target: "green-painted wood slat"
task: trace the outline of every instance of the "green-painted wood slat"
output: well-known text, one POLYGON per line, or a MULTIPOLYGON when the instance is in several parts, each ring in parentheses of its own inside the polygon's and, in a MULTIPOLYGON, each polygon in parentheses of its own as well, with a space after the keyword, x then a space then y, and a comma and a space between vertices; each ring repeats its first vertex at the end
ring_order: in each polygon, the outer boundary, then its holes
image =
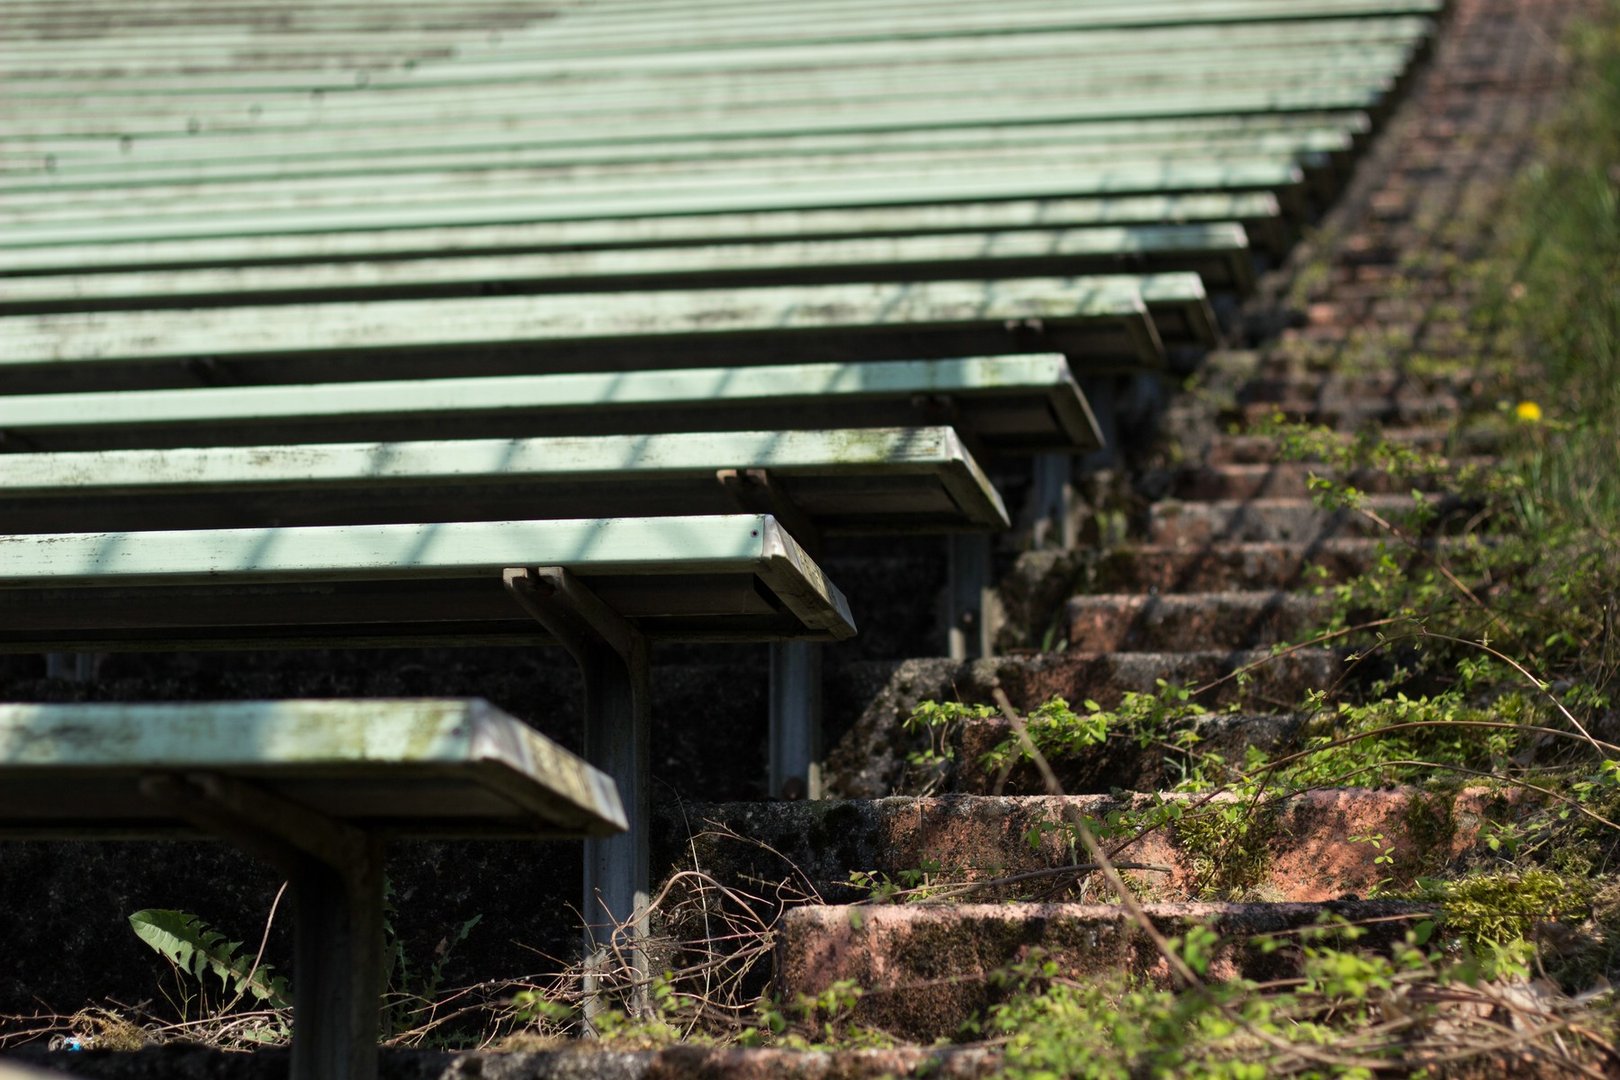
POLYGON ((144 157, 145 144, 135 144, 116 160, 57 157, 49 170, 41 157, 35 169, 0 174, 0 190, 11 202, 16 195, 38 191, 57 195, 101 186, 123 188, 165 184, 380 175, 418 171, 559 165, 582 166, 700 159, 731 160, 769 156, 857 155, 878 152, 973 149, 1052 143, 1140 157, 1143 150, 1189 152, 1250 147, 1263 152, 1326 151, 1363 142, 1371 129, 1366 113, 1339 112, 1222 117, 1166 118, 1141 121, 1037 124, 926 129, 869 134, 795 135, 759 139, 671 140, 555 146, 495 140, 446 127, 430 144, 354 145, 345 140, 320 148, 306 140, 263 155, 233 154, 225 158, 144 157))
POLYGON ((30 316, 0 320, 0 369, 10 387, 45 392, 67 384, 85 389, 193 384, 202 372, 227 366, 244 382, 281 382, 326 379, 529 373, 562 370, 616 370, 736 362, 922 358, 933 356, 1018 351, 1019 335, 1047 340, 1077 358, 1154 365, 1164 354, 1143 294, 1150 290, 1167 320, 1198 319, 1208 303, 1197 275, 1169 274, 731 289, 539 296, 30 316))
POLYGON ((77 270, 235 266, 347 259, 425 257, 486 252, 509 253, 816 238, 917 235, 980 231, 1241 221, 1253 245, 1276 253, 1284 240, 1278 202, 1271 193, 1236 193, 947 203, 825 210, 796 210, 552 221, 519 220, 513 223, 116 243, 95 236, 73 245, 8 247, 0 235, 0 277, 77 270))
POLYGON ((11 450, 220 445, 424 437, 500 437, 735 430, 756 424, 779 430, 838 426, 900 426, 940 417, 997 452, 1088 450, 1101 445, 1096 423, 1064 357, 1052 353, 983 357, 842 364, 829 363, 282 386, 211 387, 171 390, 0 396, 0 448, 11 450))
POLYGON ((705 21, 699 12, 674 11, 662 20, 627 14, 622 19, 594 21, 579 15, 536 24, 503 36, 498 43, 469 48, 496 49, 530 44, 566 55, 573 53, 622 55, 646 51, 700 47, 748 47, 780 41, 844 42, 878 38, 933 37, 963 34, 999 34, 1015 30, 1138 27, 1200 23, 1255 22, 1364 15, 1369 16, 1433 15, 1443 9, 1443 0, 1292 0, 1285 2, 1189 2, 1185 0, 1146 0, 1136 3, 1096 3, 1055 7, 1049 4, 1008 2, 988 8, 979 3, 918 5, 898 18, 887 6, 856 3, 809 12, 810 19, 798 18, 794 6, 751 7, 738 14, 705 21))
POLYGON ((140 792, 141 780, 155 772, 199 772, 240 778, 324 815, 387 835, 436 836, 496 836, 611 835, 629 824, 611 779, 533 729, 478 699, 380 699, 142 704, 0 704, 0 835, 97 837, 196 835, 195 825, 140 792))
POLYGON ((1010 525, 1001 499, 958 435, 949 427, 771 431, 553 438, 479 439, 131 450, 0 455, 0 495, 8 504, 6 528, 15 533, 235 528, 273 521, 282 526, 507 519, 521 506, 531 517, 582 518, 681 516, 734 513, 741 507, 716 477, 717 469, 766 470, 777 490, 822 533, 1000 530, 1010 525))
POLYGON ((931 278, 1063 276, 1129 269, 1140 273, 1173 270, 1197 272, 1208 288, 1245 291, 1252 283, 1252 257, 1241 224, 1216 223, 1195 225, 978 233, 533 254, 219 269, 12 277, 0 292, 0 312, 5 314, 468 295, 496 292, 540 292, 874 280, 924 280, 931 278))
MULTIPOLYGON (((487 83, 518 78, 570 79, 735 78, 742 72, 890 68, 918 63, 978 62, 986 56, 982 39, 946 38, 839 45, 835 48, 788 45, 754 51, 648 53, 634 63, 560 59, 552 55, 507 49, 475 56, 438 56, 415 62, 400 44, 369 35, 353 39, 353 55, 328 54, 298 70, 260 41, 253 50, 189 49, 169 36, 146 43, 150 56, 143 61, 141 43, 119 40, 117 48, 96 56, 82 47, 63 46, 32 61, 52 66, 19 68, 18 60, 36 53, 18 53, 0 67, 0 86, 21 96, 47 95, 108 85, 181 95, 203 92, 253 93, 298 89, 334 93, 487 83), (81 73, 76 65, 93 63, 97 74, 81 73), (164 69, 184 63, 184 76, 164 69)), ((1008 58, 1061 54, 1079 57, 1169 56, 1210 50, 1257 49, 1353 48, 1420 41, 1432 32, 1432 21, 1421 18, 1331 20, 1230 26, 1166 27, 1121 31, 1062 31, 999 35, 993 55, 1008 58)))
POLYGON ((549 116, 617 118, 643 112, 765 111, 804 103, 867 102, 876 107, 940 93, 1008 95, 1038 86, 1060 93, 1115 95, 1146 90, 1214 86, 1239 80, 1246 84, 1297 85, 1396 72, 1411 59, 1413 43, 1363 49, 1300 50, 1259 57, 1237 69, 1223 57, 1195 54, 1179 61, 1102 58, 1084 65, 1067 55, 963 63, 915 64, 869 72, 768 73, 706 81, 689 79, 611 83, 512 81, 483 86, 452 86, 325 93, 305 89, 256 94, 247 102, 238 94, 204 94, 198 84, 188 96, 143 94, 117 84, 49 97, 36 94, 0 104, 0 127, 55 118, 110 116, 150 124, 179 120, 209 130, 323 127, 349 120, 372 121, 407 114, 424 118, 517 113, 543 94, 549 116))
POLYGON ((1270 192, 1293 217, 1303 212, 1303 169, 1286 160, 1231 163, 1172 162, 1161 165, 1109 164, 1065 175, 1048 166, 921 173, 900 170, 813 181, 728 185, 709 180, 662 189, 656 184, 616 192, 594 193, 587 184, 548 194, 518 190, 503 198, 445 200, 381 206, 362 200, 322 207, 261 213, 199 215, 151 213, 116 219, 104 214, 86 219, 12 223, 0 233, 0 245, 22 247, 84 242, 109 243, 309 232, 700 214, 917 205, 956 202, 1082 198, 1114 195, 1270 192))
POLYGON ((651 637, 722 641, 847 638, 855 631, 846 600, 769 514, 721 517, 430 523, 294 528, 0 536, 0 600, 8 614, 0 630, 0 652, 310 646, 323 644, 524 643, 550 640, 506 591, 501 574, 508 567, 563 566, 651 637))
MULTIPOLYGON (((727 13, 701 9, 681 10, 659 17, 628 13, 603 17, 585 8, 561 19, 539 21, 498 34, 494 40, 467 41, 470 54, 531 46, 563 55, 584 54, 630 55, 659 49, 740 48, 781 41, 838 42, 1075 29, 1114 29, 1197 23, 1211 24, 1329 18, 1431 15, 1442 9, 1441 0, 1294 0, 1288 3, 1191 3, 1185 0, 1064 6, 1010 2, 988 8, 978 3, 945 3, 899 6, 852 3, 839 5, 755 7, 727 13)), ((363 28, 373 33, 381 29, 372 24, 363 28)), ((175 27, 185 39, 184 22, 175 27)), ((296 35, 318 40, 318 35, 296 35)))
POLYGON ((985 145, 937 148, 887 148, 850 154, 796 153, 685 157, 674 160, 586 163, 553 160, 511 165, 472 165, 468 168, 372 171, 356 176, 186 181, 161 185, 81 187, 65 192, 46 186, 32 192, 0 192, 4 205, 0 220, 29 224, 185 210, 194 216, 314 209, 368 197, 368 203, 404 206, 467 198, 570 198, 583 189, 592 196, 726 186, 734 188, 784 183, 839 182, 949 170, 952 174, 1048 169, 1074 176, 1101 170, 1148 173, 1183 166, 1248 168, 1281 162, 1319 169, 1347 160, 1353 144, 1348 132, 1317 132, 1268 138, 1180 144, 1086 144, 1050 140, 1004 141, 985 145))
POLYGON ((1251 83, 1247 81, 1157 85, 1113 90, 1081 84, 1073 97, 1044 93, 1042 85, 1014 86, 955 99, 951 109, 939 109, 938 92, 911 97, 789 102, 773 109, 661 108, 656 98, 620 111, 567 113, 533 108, 533 94, 455 106, 417 108, 409 105, 368 116, 340 109, 315 113, 306 121, 259 122, 247 108, 223 115, 195 115, 188 109, 154 117, 114 112, 102 116, 20 117, 3 125, 9 143, 46 148, 88 138, 197 140, 201 136, 224 136, 249 142, 312 133, 408 132, 450 123, 481 124, 510 132, 576 137, 581 122, 622 137, 752 135, 814 131, 915 127, 966 122, 1026 122, 1048 120, 1368 108, 1394 87, 1398 66, 1363 71, 1322 73, 1320 77, 1279 75, 1251 83))

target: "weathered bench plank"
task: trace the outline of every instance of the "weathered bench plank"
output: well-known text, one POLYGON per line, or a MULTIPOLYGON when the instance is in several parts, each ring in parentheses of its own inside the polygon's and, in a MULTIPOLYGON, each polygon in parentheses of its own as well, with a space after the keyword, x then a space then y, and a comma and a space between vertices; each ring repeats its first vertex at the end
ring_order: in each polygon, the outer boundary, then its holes
MULTIPOLYGON (((412 55, 409 34, 396 28, 387 35, 322 33, 319 56, 301 70, 287 70, 290 56, 308 56, 310 35, 236 34, 228 39, 174 27, 162 35, 143 36, 124 31, 110 42, 17 38, 0 70, 0 85, 25 95, 98 85, 114 78, 131 87, 187 93, 199 84, 247 93, 293 87, 333 92, 486 82, 514 78, 641 78, 679 74, 735 78, 738 72, 819 66, 890 68, 908 63, 980 61, 986 52, 978 35, 843 42, 836 46, 784 44, 754 49, 693 49, 611 57, 565 57, 508 43, 499 49, 460 48, 450 63, 443 33, 431 42, 438 55, 422 63, 412 55)), ((1351 18, 1117 29, 1044 30, 997 35, 996 55, 1010 57, 1061 54, 1075 57, 1141 55, 1152 57, 1240 47, 1277 49, 1316 46, 1358 46, 1414 40, 1432 32, 1432 21, 1422 17, 1351 18)))
POLYGON ((596 190, 586 183, 566 190, 520 185, 504 191, 448 193, 424 199, 390 202, 379 194, 334 205, 188 214, 180 207, 169 213, 87 213, 51 219, 13 218, 5 229, 10 247, 95 241, 108 243, 372 228, 395 228, 789 210, 1007 200, 1065 199, 1114 195, 1269 192, 1300 210, 1298 189, 1305 179, 1302 168, 1285 155, 1269 159, 1222 162, 1117 163, 1067 174, 1049 161, 1024 166, 899 174, 892 170, 762 184, 743 180, 731 184, 707 178, 666 189, 650 181, 619 190, 596 190))
POLYGON ((258 153, 232 152, 211 156, 180 146, 133 142, 128 153, 98 157, 90 146, 82 153, 55 155, 47 169, 42 158, 31 171, 18 167, 0 173, 0 190, 10 198, 104 188, 126 189, 185 183, 208 183, 398 175, 409 172, 512 167, 639 165, 656 162, 723 161, 774 156, 778 158, 975 149, 1061 143, 1077 151, 1141 157, 1145 153, 1253 150, 1260 153, 1334 151, 1347 139, 1359 144, 1369 132, 1369 121, 1365 113, 1341 111, 1064 123, 1039 123, 1002 126, 940 126, 885 132, 802 133, 760 138, 680 139, 552 144, 515 139, 498 140, 448 124, 430 136, 378 141, 364 136, 335 140, 324 146, 300 138, 295 146, 270 147, 258 153))
POLYGON ((651 637, 709 641, 834 640, 854 634, 847 601, 792 538, 768 514, 646 519, 468 522, 120 533, 0 535, 1 652, 150 650, 163 648, 304 647, 328 644, 549 643, 555 639, 512 600, 501 579, 507 567, 562 566, 581 579, 613 609, 651 637))
POLYGON ((1415 42, 1362 49, 1301 49, 1260 56, 1239 68, 1213 53, 1191 54, 1173 65, 1102 57, 1086 64, 1071 56, 982 59, 975 63, 911 64, 872 71, 841 69, 783 73, 753 72, 748 80, 683 78, 624 82, 581 80, 547 86, 528 81, 473 85, 427 86, 312 96, 307 90, 255 93, 252 112, 245 111, 240 93, 211 93, 200 82, 184 95, 104 88, 71 96, 24 98, 0 107, 0 120, 24 134, 107 132, 137 136, 180 126, 211 132, 258 132, 288 128, 324 133, 366 121, 387 126, 408 118, 414 127, 462 116, 522 115, 521 100, 547 92, 547 120, 601 121, 608 127, 661 113, 678 115, 801 110, 805 100, 819 100, 835 110, 860 102, 881 113, 941 92, 1019 101, 1039 86, 1055 94, 1123 98, 1133 94, 1252 86, 1361 85, 1407 65, 1415 42))
POLYGON ((556 295, 246 308, 21 316, 0 321, 0 367, 10 388, 46 391, 70 385, 84 389, 195 384, 229 368, 240 381, 263 382, 653 368, 732 361, 872 360, 1019 351, 1018 328, 1077 359, 1157 365, 1164 347, 1149 312, 1148 291, 1167 319, 1189 324, 1209 319, 1202 283, 1194 274, 1168 274, 1144 278, 1117 276, 814 286, 579 295, 556 295), (206 360, 207 369, 177 362, 206 360))
MULTIPOLYGON (((376 196, 385 192, 395 202, 444 201, 447 194, 499 197, 519 189, 564 199, 586 184, 596 193, 635 191, 648 185, 688 185, 704 182, 735 187, 818 175, 830 181, 910 170, 1020 170, 1042 165, 1079 171, 1107 166, 1123 172, 1180 162, 1239 166, 1283 160, 1310 167, 1345 159, 1355 143, 1354 125, 1278 132, 1224 133, 1212 137, 1092 141, 1074 123, 902 133, 933 138, 794 148, 792 139, 748 140, 749 146, 688 145, 677 142, 609 144, 599 149, 544 145, 462 154, 400 154, 392 149, 342 158, 317 159, 304 175, 283 168, 265 176, 208 176, 205 161, 197 174, 171 168, 168 180, 129 171, 93 181, 61 167, 27 182, 0 185, 9 218, 45 221, 86 215, 92 211, 166 210, 182 202, 195 214, 239 213, 250 208, 265 212, 338 203, 359 191, 376 196), (72 193, 71 213, 61 205, 63 193, 72 193)), ((223 164, 240 172, 252 163, 233 157, 223 164)))
POLYGON ((1064 276, 1112 271, 1197 273, 1210 289, 1246 290, 1253 281, 1252 258, 1242 226, 1235 223, 1069 230, 1041 230, 571 252, 201 270, 59 275, 7 279, 0 295, 0 313, 10 314, 474 295, 496 292, 569 292, 667 287, 679 288, 871 280, 898 281, 938 278, 1064 276))
POLYGON ((140 780, 155 773, 213 772, 235 776, 334 818, 386 835, 473 837, 607 836, 628 826, 618 794, 607 777, 530 728, 480 701, 379 699, 367 701, 299 701, 192 704, 0 705, 0 836, 128 837, 196 834, 196 825, 140 794, 140 780))
POLYGON ((419 257, 476 252, 531 252, 648 246, 1052 228, 1070 228, 1234 221, 1243 224, 1252 242, 1275 252, 1282 238, 1276 224, 1281 211, 1273 193, 1235 193, 977 201, 865 208, 820 209, 566 220, 533 220, 534 207, 507 223, 174 240, 109 243, 93 238, 54 246, 34 246, 0 235, 0 274, 17 275, 31 272, 146 267, 174 268, 390 257, 419 257))
POLYGON ((1010 525, 999 496, 952 428, 936 427, 783 432, 766 431, 622 436, 219 447, 0 456, 0 494, 7 502, 6 528, 13 533, 223 528, 273 521, 284 527, 346 523, 502 520, 522 506, 533 516, 568 518, 725 514, 745 509, 715 474, 718 469, 767 472, 774 492, 822 533, 1002 529, 1010 525))
MULTIPOLYGON (((777 430, 827 428, 841 423, 877 427, 946 420, 981 444, 999 451, 1089 450, 1101 445, 1095 422, 1065 358, 1055 353, 847 364, 816 364, 298 385, 0 396, 0 450, 75 450, 151 446, 245 445, 263 441, 316 442, 362 438, 467 437, 728 431, 754 424, 777 430)), ((0 479, 12 475, 0 456, 0 479)))

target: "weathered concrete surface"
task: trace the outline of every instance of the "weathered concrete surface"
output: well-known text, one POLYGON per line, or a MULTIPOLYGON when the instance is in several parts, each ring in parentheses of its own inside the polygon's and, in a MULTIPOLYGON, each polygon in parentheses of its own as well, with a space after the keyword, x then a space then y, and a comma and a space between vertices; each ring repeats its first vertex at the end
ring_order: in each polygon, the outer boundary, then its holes
MULTIPOLYGON (((866 1050, 814 1052, 681 1046, 659 1050, 621 1051, 590 1043, 572 1043, 561 1049, 547 1051, 458 1053, 382 1050, 378 1080, 829 1080, 876 1080, 887 1077, 925 1077, 960 1080, 996 1075, 999 1059, 993 1051, 977 1048, 866 1050)), ((105 1052, 51 1053, 31 1047, 14 1051, 15 1059, 50 1069, 41 1078, 71 1076, 91 1080, 285 1080, 289 1060, 284 1050, 229 1054, 192 1046, 164 1046, 128 1053, 105 1052)))
MULTIPOLYGON (((848 884, 852 869, 898 881, 902 874, 933 866, 926 883, 956 900, 980 902, 1051 895, 1072 897, 1085 874, 1060 874, 1063 867, 1086 859, 1072 850, 1063 823, 1103 820, 1111 811, 1151 806, 1150 796, 995 796, 958 796, 788 803, 687 804, 677 816, 665 808, 657 831, 664 864, 695 865, 724 883, 757 890, 772 880, 807 884, 828 901, 865 900, 867 890, 848 884), (1044 875, 996 885, 1000 879, 1033 873, 1044 875)), ((1381 881, 1408 885, 1415 876, 1437 872, 1472 848, 1487 817, 1501 819, 1514 811, 1510 798, 1481 788, 1446 798, 1413 790, 1322 789, 1245 808, 1254 828, 1242 849, 1230 853, 1208 847, 1206 839, 1170 825, 1131 842, 1113 839, 1105 844, 1115 859, 1164 867, 1168 872, 1130 871, 1144 897, 1165 901, 1189 900, 1229 887, 1212 864, 1224 857, 1243 858, 1246 875, 1237 888, 1248 898, 1291 902, 1324 901, 1368 895, 1381 881)), ((1195 796, 1172 796, 1190 815, 1234 804, 1231 795, 1208 800, 1195 796)), ((1106 897, 1106 886, 1091 875, 1084 895, 1106 897)))
MULTIPOLYGON (((919 1042, 954 1035, 964 1023, 1010 991, 992 975, 1037 954, 1078 980, 1129 973, 1169 986, 1172 972, 1148 935, 1119 906, 1079 904, 966 905, 836 906, 798 908, 784 919, 777 947, 777 991, 789 1000, 800 994, 817 994, 839 980, 853 980, 865 990, 855 1008, 855 1019, 919 1042)), ((1376 949, 1401 938, 1408 919, 1416 919, 1423 910, 1407 903, 1365 901, 1329 904, 1149 904, 1145 911, 1158 933, 1171 938, 1198 924, 1212 928, 1224 939, 1210 962, 1208 978, 1284 979, 1298 975, 1298 951, 1287 946, 1268 953, 1247 944, 1254 936, 1284 934, 1316 925, 1324 911, 1353 920, 1371 920, 1359 945, 1376 949)))

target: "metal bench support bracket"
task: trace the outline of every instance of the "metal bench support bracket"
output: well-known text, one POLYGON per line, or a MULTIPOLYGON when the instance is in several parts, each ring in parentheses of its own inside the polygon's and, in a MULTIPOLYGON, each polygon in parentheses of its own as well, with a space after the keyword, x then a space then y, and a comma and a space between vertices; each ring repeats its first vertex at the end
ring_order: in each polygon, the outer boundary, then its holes
POLYGON ((291 1077, 295 1080, 372 1080, 376 1076, 380 1002, 383 986, 384 861, 381 839, 250 784, 212 774, 152 775, 141 784, 144 794, 205 830, 230 840, 277 866, 289 879, 295 910, 294 1021, 291 1077))
MULTIPOLYGON (((815 643, 783 642, 770 645, 769 732, 769 792, 774 799, 821 798, 822 658, 821 647, 815 643)), ((719 469, 715 477, 744 512, 772 514, 807 551, 818 556, 822 549, 822 535, 809 518, 764 469, 719 469)))
POLYGON ((613 780, 623 799, 629 824, 628 832, 613 837, 586 840, 583 909, 586 926, 588 1016, 603 1004, 597 993, 621 975, 632 983, 632 1006, 637 1008, 645 992, 646 958, 641 945, 646 936, 649 893, 648 829, 650 730, 648 649, 644 637, 636 627, 605 604, 563 567, 507 569, 503 581, 518 603, 567 649, 578 665, 584 684, 584 757, 613 780))

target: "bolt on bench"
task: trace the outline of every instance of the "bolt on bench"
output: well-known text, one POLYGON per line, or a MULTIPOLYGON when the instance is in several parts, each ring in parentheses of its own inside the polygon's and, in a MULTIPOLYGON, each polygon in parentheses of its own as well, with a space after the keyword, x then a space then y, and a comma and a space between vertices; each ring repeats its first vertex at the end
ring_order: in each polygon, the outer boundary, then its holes
POLYGON ((225 839, 272 862, 291 882, 296 927, 292 1072, 293 1080, 365 1080, 376 1075, 379 1012, 383 983, 384 842, 391 837, 517 838, 606 837, 628 826, 618 795, 609 778, 523 724, 479 700, 371 700, 139 705, 0 705, 0 837, 71 839, 204 835, 225 839))

